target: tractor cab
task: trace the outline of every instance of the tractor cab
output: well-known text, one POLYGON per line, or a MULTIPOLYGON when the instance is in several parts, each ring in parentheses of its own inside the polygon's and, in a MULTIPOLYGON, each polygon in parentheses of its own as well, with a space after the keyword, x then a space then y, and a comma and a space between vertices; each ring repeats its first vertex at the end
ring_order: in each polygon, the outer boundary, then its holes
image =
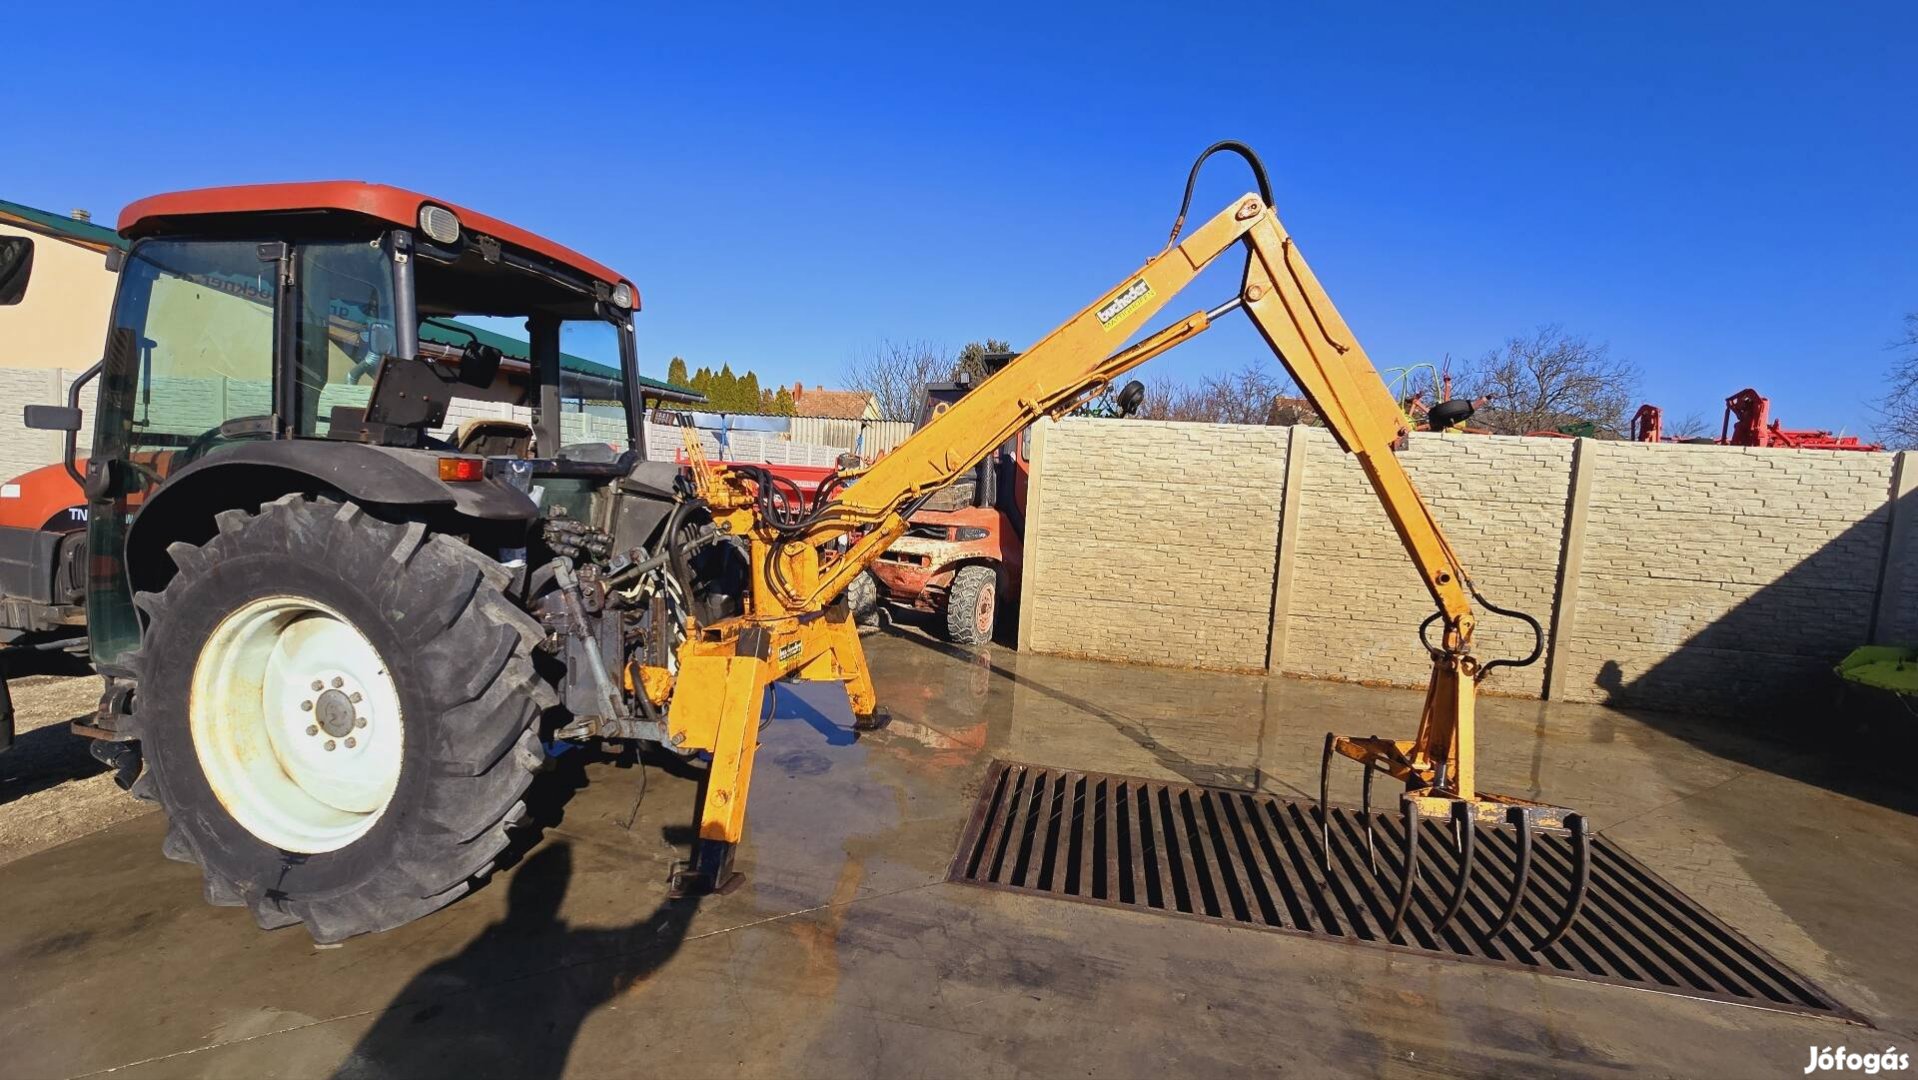
MULTIPOLYGON (((643 458, 632 317, 639 301, 632 283, 595 261, 514 226, 442 201, 379 184, 325 182, 208 189, 156 196, 128 206, 118 226, 128 240, 102 362, 93 447, 84 477, 92 568, 87 608, 95 662, 108 672, 138 638, 131 598, 144 578, 164 578, 165 543, 204 540, 211 526, 201 502, 259 505, 248 497, 300 477, 333 488, 352 475, 367 502, 435 503, 484 523, 530 517, 525 493, 539 487, 548 504, 585 516, 589 493, 643 458), (149 503, 172 503, 166 527, 136 525, 149 503), (139 530, 158 542, 128 545, 139 530)), ((77 426, 78 416, 42 409, 40 426, 77 426)))

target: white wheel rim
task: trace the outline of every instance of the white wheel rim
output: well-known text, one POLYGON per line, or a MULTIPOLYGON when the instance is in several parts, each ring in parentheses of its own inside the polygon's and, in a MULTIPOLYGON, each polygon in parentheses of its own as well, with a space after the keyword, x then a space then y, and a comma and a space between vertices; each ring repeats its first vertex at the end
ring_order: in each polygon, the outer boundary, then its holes
POLYGON ((312 854, 337 850, 359 839, 379 821, 398 786, 403 754, 403 721, 397 689, 378 651, 351 621, 330 608, 304 597, 278 596, 254 600, 224 618, 209 637, 193 670, 188 721, 196 755, 213 792, 233 818, 260 840, 287 851, 312 854))

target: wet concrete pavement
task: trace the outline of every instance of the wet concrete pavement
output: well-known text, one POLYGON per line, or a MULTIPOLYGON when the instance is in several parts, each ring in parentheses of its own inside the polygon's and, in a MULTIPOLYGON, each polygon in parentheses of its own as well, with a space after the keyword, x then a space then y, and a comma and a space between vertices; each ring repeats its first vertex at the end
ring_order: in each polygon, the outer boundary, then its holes
MULTIPOLYGON (((1909 786, 1831 764, 1822 753, 1708 722, 1494 698, 1481 702, 1480 774, 1486 786, 1582 808, 1605 834, 1879 1027, 1875 1029, 1320 941, 948 885, 942 879, 981 776, 991 757, 1301 795, 1314 787, 1323 733, 1410 733, 1417 693, 953 650, 905 630, 866 639, 891 728, 855 739, 829 699, 787 697, 763 734, 739 889, 695 903, 667 901, 664 880, 683 850, 697 788, 690 772, 570 754, 538 786, 544 833, 510 870, 446 911, 391 933, 318 949, 301 931, 259 932, 243 911, 203 905, 196 870, 160 858, 161 818, 151 814, 0 868, 0 1074, 28 1077, 119 1073, 132 1076, 907 1076, 1327 1074, 1552 1075, 1802 1075, 1809 1045, 1910 1049, 1918 1037, 1918 929, 1908 909, 1918 878, 1918 827, 1909 786)), ((1356 802, 1357 774, 1339 770, 1333 798, 1356 802)))

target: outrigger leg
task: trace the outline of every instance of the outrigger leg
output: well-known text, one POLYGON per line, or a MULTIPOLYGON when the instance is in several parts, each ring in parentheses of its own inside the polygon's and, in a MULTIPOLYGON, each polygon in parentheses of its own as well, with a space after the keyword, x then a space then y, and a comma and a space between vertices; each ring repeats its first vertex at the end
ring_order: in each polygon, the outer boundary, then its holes
POLYGON ((676 896, 720 891, 730 884, 733 852, 743 835, 746 805, 761 719, 773 669, 767 662, 753 657, 712 655, 683 658, 668 723, 675 746, 711 750, 712 762, 707 776, 695 852, 691 861, 675 869, 671 889, 676 896))

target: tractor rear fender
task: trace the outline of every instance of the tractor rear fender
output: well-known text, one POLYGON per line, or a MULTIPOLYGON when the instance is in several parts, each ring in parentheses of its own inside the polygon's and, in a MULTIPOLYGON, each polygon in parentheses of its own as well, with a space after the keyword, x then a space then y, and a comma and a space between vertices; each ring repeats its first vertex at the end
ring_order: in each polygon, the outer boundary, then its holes
POLYGON ((263 504, 291 492, 336 495, 378 512, 385 507, 427 521, 442 531, 515 534, 538 516, 538 509, 528 496, 501 481, 445 482, 437 478, 439 453, 327 441, 286 440, 236 443, 183 468, 146 499, 129 530, 126 549, 129 579, 135 592, 160 590, 176 570, 165 549, 176 541, 202 545, 216 534, 215 515, 230 508, 254 512, 263 504))

